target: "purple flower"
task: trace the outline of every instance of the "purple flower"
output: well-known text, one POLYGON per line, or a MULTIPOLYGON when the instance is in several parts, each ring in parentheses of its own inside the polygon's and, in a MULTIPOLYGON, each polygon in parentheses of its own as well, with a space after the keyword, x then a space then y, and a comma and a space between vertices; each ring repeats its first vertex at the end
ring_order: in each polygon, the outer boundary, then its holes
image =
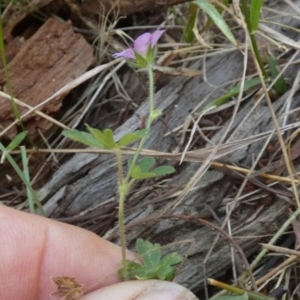
POLYGON ((141 35, 134 41, 134 45, 133 48, 128 48, 118 53, 113 54, 114 59, 115 58, 122 57, 126 59, 136 59, 135 54, 136 53, 140 54, 141 56, 146 57, 149 47, 154 48, 162 34, 166 31, 164 30, 158 30, 153 33, 148 33, 148 32, 141 35))

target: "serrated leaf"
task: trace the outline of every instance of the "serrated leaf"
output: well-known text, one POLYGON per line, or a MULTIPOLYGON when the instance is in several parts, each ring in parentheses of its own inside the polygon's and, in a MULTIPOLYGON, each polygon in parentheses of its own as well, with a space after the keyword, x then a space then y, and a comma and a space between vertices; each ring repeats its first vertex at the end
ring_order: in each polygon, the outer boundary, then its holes
POLYGON ((77 129, 74 129, 70 130, 65 130, 62 132, 64 136, 74 141, 79 142, 85 145, 95 147, 99 147, 101 146, 97 140, 89 133, 76 130, 77 129))
POLYGON ((250 6, 250 20, 252 29, 252 33, 256 31, 257 31, 259 22, 260 11, 263 4, 263 0, 252 0, 250 6))
POLYGON ((150 266, 157 268, 156 267, 158 266, 161 259, 161 248, 160 244, 157 243, 153 244, 152 243, 148 241, 144 241, 143 239, 139 238, 136 242, 136 250, 144 264, 150 266))
POLYGON ((139 140, 145 136, 147 132, 147 130, 139 130, 141 131, 136 131, 132 133, 125 134, 120 140, 117 144, 120 146, 118 147, 126 146, 138 140, 139 140))
MULTIPOLYGON (((155 270, 151 269, 147 269, 142 265, 132 261, 127 261, 127 279, 131 279, 146 280, 150 278, 155 278, 155 270)), ((121 270, 118 270, 118 274, 121 279, 125 279, 124 273, 123 269, 119 269, 121 270)))
POLYGON ((27 134, 26 130, 24 133, 24 131, 20 133, 15 136, 6 148, 6 150, 12 151, 13 150, 20 145, 22 141, 23 141, 27 134))
POLYGON ((175 274, 175 270, 172 266, 177 264, 181 262, 182 261, 182 257, 178 254, 176 253, 172 253, 167 255, 161 260, 160 266, 157 273, 158 273, 158 275, 159 279, 164 280, 171 280, 173 279, 175 274))
POLYGON ((156 168, 152 170, 151 169, 151 174, 153 174, 153 176, 163 176, 169 174, 171 174, 175 172, 175 169, 171 166, 160 166, 156 168))
POLYGON ((182 257, 177 253, 173 252, 175 253, 171 253, 165 256, 164 257, 161 261, 161 265, 169 265, 173 266, 172 265, 180 263, 182 261, 182 257))
POLYGON ((106 141, 108 145, 111 148, 109 149, 118 148, 118 144, 114 141, 114 134, 112 130, 110 129, 104 129, 104 131, 103 132, 106 138, 106 141))
POLYGON ((142 158, 140 162, 139 161, 138 165, 141 169, 142 173, 148 172, 154 165, 155 163, 155 159, 152 157, 146 157, 142 158))
POLYGON ((167 266, 163 268, 161 268, 157 271, 158 277, 161 280, 172 281, 175 275, 176 270, 172 267, 171 266, 167 266))
POLYGON ((246 292, 242 295, 224 295, 213 298, 213 300, 248 300, 249 298, 248 293, 246 292))
POLYGON ((206 12, 215 24, 222 32, 228 39, 230 41, 235 45, 237 45, 237 43, 229 27, 220 14, 214 6, 206 0, 197 0, 193 2, 193 3, 197 4, 202 10, 206 12))
POLYGON ((118 147, 118 146, 114 140, 113 133, 114 132, 110 129, 106 129, 102 132, 101 130, 94 128, 93 128, 86 124, 86 125, 88 129, 92 135, 104 149, 113 149, 118 147))
MULTIPOLYGON (((178 263, 182 261, 182 257, 175 253, 169 254, 161 259, 161 247, 158 243, 154 244, 139 238, 136 242, 136 250, 140 257, 142 264, 137 263, 132 261, 127 261, 127 270, 126 274, 128 279, 133 279, 135 278, 140 280, 153 279, 167 279, 172 280, 174 276, 175 272, 173 265, 178 263)), ((118 272, 120 278, 124 280, 124 272, 121 268, 118 272)))

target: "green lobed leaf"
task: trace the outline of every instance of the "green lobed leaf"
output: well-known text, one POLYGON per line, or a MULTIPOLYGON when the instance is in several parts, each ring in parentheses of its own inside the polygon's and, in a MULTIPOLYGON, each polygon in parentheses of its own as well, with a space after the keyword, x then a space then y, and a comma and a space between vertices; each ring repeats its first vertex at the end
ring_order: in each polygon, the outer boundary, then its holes
POLYGON ((163 280, 167 280, 169 281, 173 280, 176 271, 175 270, 172 266, 180 263, 181 261, 182 263, 182 258, 179 254, 175 253, 171 253, 171 254, 166 255, 161 261, 159 268, 157 272, 159 279, 163 280))
POLYGON ((160 244, 157 243, 153 244, 151 242, 138 238, 136 242, 136 250, 144 264, 145 265, 151 266, 155 268, 159 265, 161 258, 161 248, 160 244))
MULTIPOLYGON (((161 258, 161 247, 158 243, 154 244, 139 238, 136 242, 136 250, 142 262, 142 264, 137 263, 132 261, 127 261, 127 279, 137 279, 141 280, 152 279, 173 280, 175 273, 175 269, 172 265, 180 263, 182 260, 181 256, 176 253, 172 253, 165 256, 166 257, 161 258)), ((119 277, 124 280, 124 273, 121 268, 118 272, 119 277)))
MULTIPOLYGON (((132 261, 128 261, 127 259, 127 276, 126 278, 130 280, 131 279, 146 280, 152 278, 156 278, 155 275, 155 270, 145 268, 145 266, 132 261)), ((119 269, 121 270, 118 270, 118 274, 121 279, 125 279, 123 269, 119 269)))
MULTIPOLYGON (((143 157, 138 163, 138 164, 133 167, 130 176, 134 179, 139 179, 139 180, 151 178, 158 176, 162 176, 176 172, 175 171, 175 169, 171 166, 161 166, 151 170, 155 163, 155 159, 152 157, 143 157)), ((129 169, 132 162, 133 161, 129 161, 129 169)))
POLYGON ((193 2, 193 3, 197 4, 202 10, 206 12, 213 21, 215 24, 222 32, 232 44, 237 45, 237 43, 229 27, 220 14, 214 6, 206 0, 197 0, 193 2))
POLYGON ((142 173, 148 172, 154 165, 155 163, 155 159, 152 157, 145 157, 141 159, 138 163, 138 165, 141 169, 142 173))
POLYGON ((97 140, 89 133, 81 131, 75 130, 77 129, 74 129, 70 130, 65 130, 63 131, 63 135, 70 139, 74 141, 79 142, 85 145, 95 147, 99 147, 101 146, 97 140))
POLYGON ((148 170, 154 165, 155 161, 154 158, 150 157, 146 157, 148 158, 143 158, 141 162, 137 165, 133 167, 131 174, 131 177, 134 179, 141 180, 151 178, 158 176, 163 176, 169 174, 175 173, 175 169, 171 166, 161 166, 154 169, 150 171, 148 170))
POLYGON ((12 151, 13 150, 20 145, 22 141, 23 141, 27 134, 26 130, 24 133, 24 131, 20 133, 15 136, 6 148, 6 150, 12 151))
POLYGON ((121 138, 117 144, 120 146, 118 147, 126 146, 136 141, 141 139, 142 138, 147 134, 147 130, 145 128, 144 130, 134 131, 136 132, 126 134, 121 138))
POLYGON ((93 128, 86 124, 86 125, 88 129, 92 135, 98 142, 101 146, 102 148, 107 149, 113 149, 118 147, 118 146, 114 140, 113 133, 114 132, 110 129, 106 129, 102 132, 101 130, 94 128, 93 128))
POLYGON ((118 144, 115 142, 114 138, 114 134, 112 130, 110 129, 104 129, 103 133, 106 138, 106 140, 107 144, 110 149, 119 148, 118 144))
POLYGON ((252 0, 250 6, 250 19, 252 30, 253 32, 257 31, 259 22, 260 11, 263 4, 263 0, 252 0))
POLYGON ((151 174, 153 174, 153 178, 155 176, 163 176, 169 174, 171 174, 175 172, 175 170, 172 166, 168 166, 166 165, 164 166, 160 166, 152 170, 151 169, 151 174))

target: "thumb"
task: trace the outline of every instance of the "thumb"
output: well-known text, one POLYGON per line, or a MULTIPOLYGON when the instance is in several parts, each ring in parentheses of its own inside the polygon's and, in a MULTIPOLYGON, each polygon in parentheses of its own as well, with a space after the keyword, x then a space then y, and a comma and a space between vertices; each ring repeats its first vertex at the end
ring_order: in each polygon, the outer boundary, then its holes
POLYGON ((108 300, 106 299, 115 300, 158 300, 197 300, 198 298, 191 292, 182 286, 175 283, 165 281, 155 280, 149 280, 145 281, 129 281, 107 286, 86 295, 82 300, 108 300))

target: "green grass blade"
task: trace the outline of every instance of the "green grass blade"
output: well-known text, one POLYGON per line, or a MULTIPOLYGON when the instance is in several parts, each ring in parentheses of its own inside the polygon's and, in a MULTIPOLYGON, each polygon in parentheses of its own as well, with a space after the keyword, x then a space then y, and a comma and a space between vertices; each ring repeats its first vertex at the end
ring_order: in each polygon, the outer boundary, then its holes
MULTIPOLYGON (((203 108, 202 112, 205 112, 210 110, 221 105, 234 96, 238 95, 241 87, 241 85, 237 85, 231 89, 225 94, 215 99, 203 108)), ((243 92, 247 91, 247 90, 260 84, 261 83, 260 78, 256 77, 246 81, 245 80, 243 92)))
MULTIPOLYGON (((26 179, 30 184, 30 177, 29 173, 27 155, 26 150, 24 146, 21 146, 21 155, 23 167, 23 172, 26 179)), ((28 199, 28 201, 30 212, 34 214, 35 213, 33 196, 30 189, 26 186, 27 195, 28 199)))
POLYGON ((26 130, 25 132, 22 132, 16 135, 9 144, 6 148, 6 150, 12 151, 13 150, 19 146, 22 141, 23 141, 27 134, 26 130))
MULTIPOLYGON (((29 181, 27 180, 22 171, 16 163, 13 158, 9 153, 6 153, 6 157, 9 162, 12 166, 27 188, 30 190, 33 197, 35 203, 39 209, 42 215, 45 216, 45 213, 41 204, 38 198, 29 181)), ((0 143, 0 149, 3 153, 6 150, 2 143, 0 143)))
POLYGON ((198 7, 195 3, 190 3, 189 6, 188 16, 188 20, 184 30, 184 38, 187 43, 191 43, 193 42, 195 37, 194 34, 193 30, 195 22, 197 17, 197 13, 198 7))
POLYGON ((216 25, 228 39, 230 41, 235 45, 237 45, 237 43, 229 27, 220 14, 215 7, 206 0, 197 0, 193 2, 193 3, 197 4, 202 10, 206 12, 216 25))
POLYGON ((250 20, 252 27, 252 32, 257 31, 258 27, 260 12, 261 8, 263 4, 263 0, 253 0, 251 1, 250 10, 250 20))

